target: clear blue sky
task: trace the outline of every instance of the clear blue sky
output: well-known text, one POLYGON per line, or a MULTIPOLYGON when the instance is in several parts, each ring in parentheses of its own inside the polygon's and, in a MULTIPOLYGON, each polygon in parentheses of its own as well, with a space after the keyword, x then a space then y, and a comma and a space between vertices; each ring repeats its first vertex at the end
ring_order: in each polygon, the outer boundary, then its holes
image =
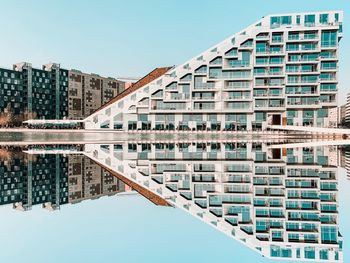
POLYGON ((201 1, 175 0, 171 1, 157 0, 108 0, 102 1, 72 0, 49 1, 45 0, 29 1, 12 0, 2 1, 0 21, 1 26, 0 56, 1 60, 0 66, 11 67, 14 62, 28 61, 39 67, 46 62, 57 62, 68 69, 73 68, 108 76, 142 76, 155 67, 180 64, 254 22, 261 17, 272 13, 327 10, 338 9, 345 11, 344 32, 344 37, 341 44, 340 85, 340 101, 344 103, 344 95, 350 91, 350 42, 349 38, 350 32, 350 4, 348 0, 334 0, 330 1, 312 0, 259 0, 241 1, 223 0, 201 1))

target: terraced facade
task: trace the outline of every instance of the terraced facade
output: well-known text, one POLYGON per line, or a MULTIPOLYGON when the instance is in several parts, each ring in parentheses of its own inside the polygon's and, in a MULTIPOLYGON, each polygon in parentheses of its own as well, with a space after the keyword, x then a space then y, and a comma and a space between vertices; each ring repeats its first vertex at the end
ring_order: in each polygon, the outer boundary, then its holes
POLYGON ((185 63, 168 71, 163 75, 117 100, 93 114, 84 121, 87 129, 149 130, 265 130, 268 125, 295 125, 332 127, 336 125, 328 117, 329 109, 337 106, 338 79, 338 43, 342 36, 342 12, 333 11, 329 12, 268 15, 252 25, 185 63))

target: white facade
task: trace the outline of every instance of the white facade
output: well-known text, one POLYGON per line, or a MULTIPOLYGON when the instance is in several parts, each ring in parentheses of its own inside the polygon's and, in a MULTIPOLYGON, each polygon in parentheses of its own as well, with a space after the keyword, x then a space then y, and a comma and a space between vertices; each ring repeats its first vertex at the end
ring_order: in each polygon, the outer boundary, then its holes
POLYGON ((85 129, 147 130, 265 130, 269 124, 329 127, 328 109, 337 106, 338 73, 338 43, 342 35, 343 12, 339 11, 326 12, 282 14, 267 16, 222 42, 135 91, 86 118, 85 129))

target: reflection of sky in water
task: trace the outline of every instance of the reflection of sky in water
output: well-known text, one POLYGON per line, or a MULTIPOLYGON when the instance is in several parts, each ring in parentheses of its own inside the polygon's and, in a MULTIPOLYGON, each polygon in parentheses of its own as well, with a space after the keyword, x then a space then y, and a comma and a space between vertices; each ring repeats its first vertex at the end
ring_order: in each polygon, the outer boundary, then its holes
MULTIPOLYGON (((243 262, 287 262, 276 260, 264 259, 257 253, 186 213, 182 210, 156 206, 141 196, 137 195, 116 195, 109 198, 105 197, 95 200, 86 201, 73 205, 62 205, 60 211, 52 212, 42 209, 41 205, 33 206, 32 211, 25 212, 15 211, 9 204, 0 208, 1 218, 3 223, 0 228, 1 233, 0 244, 2 248, 0 260, 5 262, 114 262, 238 262, 237 260, 245 258, 243 262)), ((344 262, 347 262, 347 256, 350 252, 347 243, 350 231, 345 222, 350 222, 350 213, 347 207, 347 201, 350 197, 348 191, 350 182, 346 177, 346 169, 338 168, 339 188, 340 231, 343 236, 344 244, 344 262)))

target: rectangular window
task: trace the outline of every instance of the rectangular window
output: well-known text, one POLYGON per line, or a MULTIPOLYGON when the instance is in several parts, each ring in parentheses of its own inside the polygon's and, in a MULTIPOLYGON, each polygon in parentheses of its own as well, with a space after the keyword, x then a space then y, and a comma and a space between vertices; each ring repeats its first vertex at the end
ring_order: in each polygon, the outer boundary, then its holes
POLYGON ((255 115, 255 121, 258 122, 266 121, 266 112, 256 112, 255 115))
POLYGON ((259 53, 265 53, 267 50, 267 43, 265 42, 257 42, 256 45, 256 52, 259 53))
POLYGON ((328 109, 324 108, 320 108, 322 109, 318 109, 317 112, 317 117, 319 118, 323 118, 328 117, 328 109))
POLYGON ((273 33, 272 36, 272 42, 274 43, 278 43, 282 42, 283 37, 283 33, 273 33))
POLYGON ((299 25, 300 25, 301 21, 300 23, 300 15, 297 15, 296 20, 296 24, 299 25))
POLYGON ((299 33, 297 32, 289 32, 288 36, 288 40, 298 40, 299 38, 299 33))
POLYGON ((337 32, 335 31, 322 31, 321 38, 321 47, 333 47, 337 45, 337 32))
POLYGON ((291 23, 291 16, 282 16, 281 23, 282 21, 282 25, 290 25, 291 23))
POLYGON ((275 28, 280 26, 280 17, 271 17, 270 20, 270 24, 271 28, 275 28))
POLYGON ((304 22, 305 26, 314 26, 315 24, 315 15, 305 15, 304 19, 306 20, 304 22))
POLYGON ((256 64, 268 64, 268 58, 256 58, 256 64))
POLYGON ((327 24, 328 22, 328 14, 320 14, 319 21, 321 24, 327 24))

